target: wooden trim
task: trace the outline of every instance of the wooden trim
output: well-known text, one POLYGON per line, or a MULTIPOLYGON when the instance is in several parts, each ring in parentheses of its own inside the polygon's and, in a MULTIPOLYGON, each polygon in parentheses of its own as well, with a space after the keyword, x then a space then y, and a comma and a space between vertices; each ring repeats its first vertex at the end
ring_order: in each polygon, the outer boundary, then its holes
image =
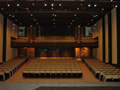
POLYGON ((109 63, 112 64, 112 24, 111 15, 111 11, 108 15, 108 35, 109 43, 108 47, 109 49, 108 54, 109 52, 109 57, 108 60, 109 58, 109 63))

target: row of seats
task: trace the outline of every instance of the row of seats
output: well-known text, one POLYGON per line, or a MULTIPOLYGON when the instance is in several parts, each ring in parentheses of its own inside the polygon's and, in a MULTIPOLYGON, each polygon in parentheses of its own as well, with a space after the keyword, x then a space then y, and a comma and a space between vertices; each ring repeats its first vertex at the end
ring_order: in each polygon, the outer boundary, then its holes
POLYGON ((94 76, 100 80, 105 82, 108 81, 120 81, 120 69, 116 69, 118 68, 111 66, 113 65, 107 64, 106 64, 94 58, 84 58, 83 60, 87 66, 94 75, 94 76))
POLYGON ((65 39, 70 40, 74 40, 75 38, 71 36, 38 36, 40 37, 36 37, 36 39, 41 39, 39 40, 47 39, 60 40, 58 39, 62 40, 65 39))
MULTIPOLYGON (((30 42, 41 43, 56 42, 67 42, 65 43, 77 42, 77 40, 75 40, 75 37, 70 36, 72 37, 68 36, 39 36, 41 37, 37 37, 33 40, 30 40, 29 37, 20 37, 14 40, 11 41, 13 42, 17 42, 26 43, 30 42)), ((97 42, 98 41, 92 38, 82 37, 80 41, 80 42, 85 43, 97 42)))
POLYGON ((80 41, 83 43, 89 43, 93 42, 97 42, 99 41, 91 37, 81 37, 80 41))
POLYGON ((83 39, 86 40, 84 39, 90 40, 94 38, 90 37, 81 37, 81 39, 83 39))
POLYGON ((40 36, 42 37, 36 37, 34 41, 35 42, 76 42, 75 38, 74 37, 66 36, 44 36, 46 37, 40 36))
POLYGON ((34 77, 37 78, 37 77, 42 78, 57 78, 55 77, 59 78, 57 77, 66 78, 71 78, 69 77, 74 78, 81 78, 82 76, 82 71, 80 67, 77 62, 73 59, 61 59, 63 60, 57 59, 32 59, 31 63, 27 66, 23 73, 23 77, 28 78, 34 77))
POLYGON ((30 41, 29 37, 18 37, 20 38, 16 38, 15 40, 12 40, 12 42, 21 42, 25 43, 26 41, 26 43, 30 41))
POLYGON ((73 59, 73 57, 39 57, 35 59, 48 59, 46 60, 51 59, 58 59, 62 60, 66 59, 70 60, 68 59, 73 59))
POLYGON ((11 77, 25 62, 27 60, 24 58, 16 58, 14 59, 13 59, 4 63, 0 65, 0 80, 5 80, 11 77))
POLYGON ((83 43, 91 43, 98 42, 98 40, 95 40, 93 39, 88 40, 84 39, 86 40, 83 39, 79 40, 83 43))

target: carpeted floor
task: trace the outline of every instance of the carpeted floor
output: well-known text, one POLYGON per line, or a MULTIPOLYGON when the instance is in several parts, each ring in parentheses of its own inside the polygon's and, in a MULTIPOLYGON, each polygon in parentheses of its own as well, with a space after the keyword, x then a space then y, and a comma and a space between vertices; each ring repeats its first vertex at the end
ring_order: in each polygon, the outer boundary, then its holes
POLYGON ((76 79, 78 78, 57 78, 59 79, 55 78, 24 78, 22 77, 22 73, 26 67, 31 61, 30 59, 29 61, 22 66, 12 77, 5 81, 5 82, 14 81, 12 82, 19 81, 17 82, 21 81, 30 82, 28 81, 37 82, 101 82, 97 79, 96 79, 86 66, 83 62, 78 62, 83 72, 83 77, 81 78, 76 79))

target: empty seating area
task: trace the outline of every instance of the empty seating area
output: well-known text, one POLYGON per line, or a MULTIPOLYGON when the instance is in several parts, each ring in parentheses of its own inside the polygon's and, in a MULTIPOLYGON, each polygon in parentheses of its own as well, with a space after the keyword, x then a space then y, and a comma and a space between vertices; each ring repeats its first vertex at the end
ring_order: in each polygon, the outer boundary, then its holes
POLYGON ((11 77, 25 62, 27 60, 24 58, 16 58, 14 59, 13 59, 4 63, 0 65, 0 80, 5 80, 11 77))
POLYGON ((108 81, 120 81, 120 69, 116 69, 118 68, 111 66, 113 65, 107 64, 106 64, 94 58, 88 59, 89 58, 84 58, 83 60, 87 66, 94 75, 94 76, 100 80, 105 82, 108 81))
POLYGON ((72 43, 70 42, 76 42, 75 38, 71 36, 39 36, 41 37, 36 37, 34 41, 34 42, 39 43, 46 43, 50 42, 48 43, 53 42, 63 42, 70 43, 68 42, 72 43))
POLYGON ((50 59, 54 59, 61 60, 68 59, 66 60, 71 59, 75 59, 72 57, 37 57, 37 59, 48 59, 46 60, 50 59))
POLYGON ((20 43, 18 42, 22 43, 26 43, 30 41, 29 37, 19 37, 13 40, 11 41, 13 42, 15 42, 20 43))
POLYGON ((82 71, 80 67, 77 62, 78 61, 76 61, 73 59, 32 59, 31 63, 29 64, 23 72, 23 77, 26 78, 81 78, 82 76, 82 71))
MULTIPOLYGON (((36 37, 32 39, 31 39, 28 37, 21 37, 15 38, 11 40, 14 44, 14 42, 17 43, 76 43, 78 40, 75 39, 75 37, 69 36, 38 36, 40 37, 36 37)), ((81 37, 80 42, 83 43, 93 43, 98 42, 98 39, 90 37, 81 37)))

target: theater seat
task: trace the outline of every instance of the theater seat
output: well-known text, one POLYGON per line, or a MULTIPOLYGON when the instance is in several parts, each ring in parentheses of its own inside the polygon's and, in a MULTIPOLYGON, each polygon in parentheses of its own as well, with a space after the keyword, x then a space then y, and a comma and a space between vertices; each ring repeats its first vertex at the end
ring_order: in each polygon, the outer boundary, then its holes
POLYGON ((1 80, 5 80, 5 75, 4 71, 1 71, 0 69, 0 78, 1 80))
POLYGON ((51 57, 47 58, 33 59, 32 59, 30 63, 26 68, 23 73, 23 76, 32 78, 33 77, 48 78, 72 78, 70 77, 74 78, 78 78, 82 77, 82 72, 76 60, 72 58, 68 57, 51 57), (26 73, 30 72, 29 73, 29 74, 26 73))

